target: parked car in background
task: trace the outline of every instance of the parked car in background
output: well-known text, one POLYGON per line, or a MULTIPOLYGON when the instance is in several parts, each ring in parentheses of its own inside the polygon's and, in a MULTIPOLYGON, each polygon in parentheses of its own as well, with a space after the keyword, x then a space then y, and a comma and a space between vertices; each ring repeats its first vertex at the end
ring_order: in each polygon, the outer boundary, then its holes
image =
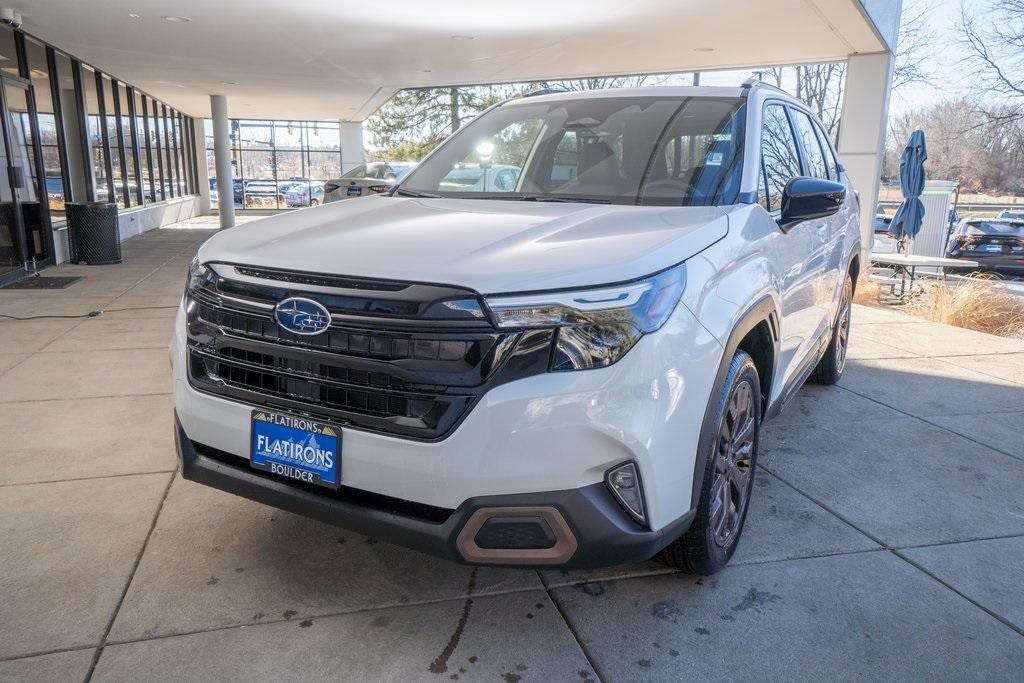
POLYGON ((323 203, 324 191, 324 183, 319 181, 305 181, 297 184, 287 191, 285 195, 286 203, 289 208, 294 208, 311 206, 315 206, 323 203))
MULTIPOLYGON (((244 200, 244 192, 245 184, 240 178, 232 178, 233 201, 237 205, 242 205, 244 200)), ((216 176, 209 179, 211 196, 214 200, 219 201, 216 176)))
POLYGON ((416 164, 411 162, 370 162, 356 167, 339 178, 326 181, 323 202, 332 202, 367 195, 385 193, 390 191, 416 164))
POLYGON ((441 180, 439 186, 443 189, 451 191, 510 191, 515 189, 521 171, 517 166, 499 165, 474 165, 461 167, 454 169, 441 180))
POLYGON ((873 222, 873 244, 870 253, 887 254, 898 253, 898 243, 891 230, 891 225, 892 217, 880 213, 875 215, 873 222))
POLYGON ((1009 209, 1004 209, 997 214, 997 218, 1004 219, 1013 219, 1024 220, 1024 208, 1013 208, 1009 209))
POLYGON ((997 219, 963 219, 951 236, 947 246, 947 254, 950 258, 970 260, 978 263, 978 267, 946 268, 946 272, 962 272, 975 271, 1016 276, 1024 276, 1024 218, 1018 219, 997 218, 997 219))
POLYGON ((245 184, 243 204, 245 208, 256 209, 270 209, 285 208, 287 204, 286 194, 293 188, 306 182, 301 180, 282 180, 278 181, 268 180, 252 180, 245 184))
POLYGON ((825 131, 804 103, 756 82, 741 88, 638 88, 543 95, 504 102, 475 118, 450 137, 390 193, 344 201, 219 232, 203 244, 190 267, 172 341, 177 446, 183 478, 469 564, 603 566, 658 558, 672 566, 707 575, 723 568, 738 546, 754 485, 761 424, 780 412, 808 378, 831 385, 843 374, 861 246, 858 201, 825 131), (520 170, 512 187, 490 181, 491 157, 520 170))
POLYGON ((252 180, 245 183, 244 191, 243 204, 245 208, 266 209, 273 209, 278 207, 278 187, 276 182, 272 180, 252 180))

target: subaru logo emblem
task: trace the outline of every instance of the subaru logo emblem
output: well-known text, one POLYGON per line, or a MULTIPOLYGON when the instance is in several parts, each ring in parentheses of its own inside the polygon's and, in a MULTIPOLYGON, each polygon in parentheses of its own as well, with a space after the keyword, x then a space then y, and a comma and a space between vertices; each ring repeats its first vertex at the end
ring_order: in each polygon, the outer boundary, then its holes
POLYGON ((275 318, 280 327, 290 332, 301 335, 317 335, 327 330, 331 321, 330 313, 324 306, 314 300, 297 297, 292 297, 280 301, 275 308, 275 318))

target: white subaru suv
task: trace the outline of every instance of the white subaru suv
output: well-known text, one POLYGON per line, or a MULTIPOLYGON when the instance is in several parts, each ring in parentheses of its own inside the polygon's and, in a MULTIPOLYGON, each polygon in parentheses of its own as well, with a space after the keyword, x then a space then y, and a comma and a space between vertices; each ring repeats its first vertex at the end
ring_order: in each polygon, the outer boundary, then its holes
POLYGON ((437 148, 391 192, 277 216, 221 232, 202 245, 190 270, 172 345, 178 449, 186 479, 409 547, 473 564, 601 566, 652 558, 701 574, 722 568, 737 547, 751 495, 761 423, 777 413, 807 379, 835 383, 844 369, 852 293, 861 259, 857 199, 827 137, 804 105, 773 88, 754 84, 738 88, 657 88, 547 94, 506 101, 487 110, 437 148), (514 181, 463 183, 466 178, 511 169, 514 181))

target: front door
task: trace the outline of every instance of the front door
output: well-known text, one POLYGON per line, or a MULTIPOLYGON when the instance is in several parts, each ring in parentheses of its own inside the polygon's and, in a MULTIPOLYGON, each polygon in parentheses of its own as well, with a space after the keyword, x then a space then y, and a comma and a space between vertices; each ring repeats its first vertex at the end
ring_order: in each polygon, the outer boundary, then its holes
POLYGON ((35 156, 32 144, 27 86, 23 82, 2 78, 0 82, 0 152, 0 283, 18 278, 26 270, 31 270, 48 256, 48 246, 44 232, 45 220, 40 197, 35 156))

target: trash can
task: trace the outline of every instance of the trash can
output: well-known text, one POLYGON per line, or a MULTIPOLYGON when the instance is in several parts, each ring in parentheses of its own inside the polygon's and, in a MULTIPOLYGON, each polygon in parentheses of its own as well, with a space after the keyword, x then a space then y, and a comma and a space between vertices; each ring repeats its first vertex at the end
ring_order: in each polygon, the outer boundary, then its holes
POLYGON ((72 263, 92 265, 113 264, 122 262, 118 223, 118 209, 116 204, 108 202, 85 202, 66 204, 69 245, 69 259, 72 263))

